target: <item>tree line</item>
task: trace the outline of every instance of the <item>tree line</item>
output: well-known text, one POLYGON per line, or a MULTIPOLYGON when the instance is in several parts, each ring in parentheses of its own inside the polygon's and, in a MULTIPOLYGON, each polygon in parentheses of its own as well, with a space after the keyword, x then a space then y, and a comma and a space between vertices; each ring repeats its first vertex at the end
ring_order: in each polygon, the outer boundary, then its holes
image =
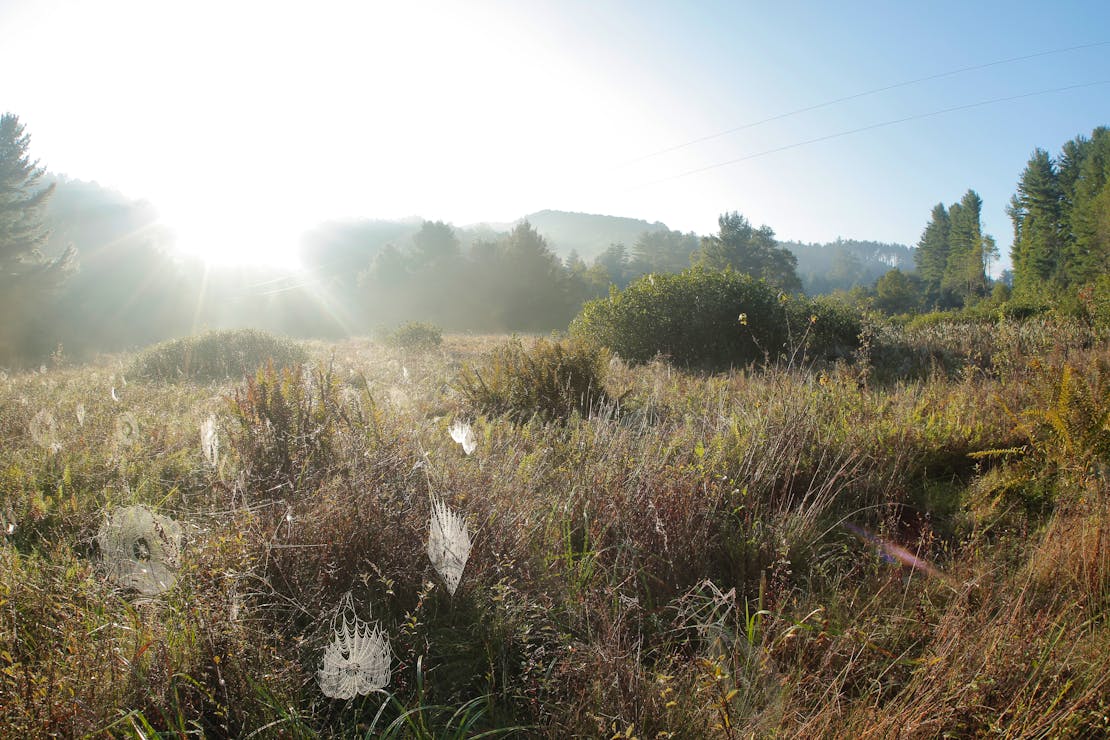
POLYGON ((968 190, 957 203, 935 205, 914 253, 915 271, 892 270, 880 277, 868 298, 887 313, 909 313, 921 310, 973 309, 986 304, 1018 316, 1050 309, 1094 319, 1110 311, 1110 128, 1098 127, 1089 138, 1081 135, 1065 143, 1055 158, 1042 148, 1035 149, 1021 174, 1007 210, 1013 224, 1012 267, 997 281, 990 280, 990 265, 1000 257, 995 239, 982 231, 980 220, 982 200, 974 190, 968 190))
POLYGON ((1078 305, 1110 291, 1110 130, 1102 128, 1066 143, 1057 158, 1037 148, 1022 174, 1009 210, 1014 226, 1012 284, 990 280, 990 265, 999 258, 995 239, 981 230, 982 199, 971 189, 953 204, 937 203, 912 254, 900 246, 840 240, 827 247, 779 243, 771 227, 751 224, 739 211, 721 215, 716 233, 704 237, 652 224, 631 245, 611 244, 588 262, 573 251, 560 258, 536 227, 524 220, 503 233, 491 228, 458 229, 441 221, 383 222, 322 226, 310 235, 304 251, 305 272, 296 275, 265 267, 214 268, 173 252, 171 235, 158 224, 154 207, 115 196, 99 186, 52 177, 28 155, 29 135, 15 115, 0 116, 0 366, 39 361, 61 347, 71 356, 128 349, 207 328, 255 327, 296 336, 338 337, 417 320, 433 322, 448 330, 537 332, 565 329, 584 303, 649 274, 677 273, 691 266, 747 273, 782 291, 815 294, 837 291, 891 313, 958 308, 1007 299, 1034 305, 1078 305), (798 253, 810 267, 800 276, 798 253))

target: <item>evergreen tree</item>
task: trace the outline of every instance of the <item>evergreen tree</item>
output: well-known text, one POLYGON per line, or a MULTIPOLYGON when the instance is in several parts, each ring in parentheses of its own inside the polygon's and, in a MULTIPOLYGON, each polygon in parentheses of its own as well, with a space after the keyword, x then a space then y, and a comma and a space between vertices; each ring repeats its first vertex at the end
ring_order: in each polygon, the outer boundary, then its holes
POLYGON ((923 284, 927 301, 932 305, 938 305, 942 299, 941 285, 948 259, 950 222, 948 211, 942 202, 933 207, 932 216, 923 233, 914 256, 918 274, 923 284))
POLYGON ((965 305, 973 299, 986 294, 986 280, 984 268, 983 236, 981 230, 981 216, 982 200, 974 190, 968 190, 959 203, 953 205, 949 210, 949 250, 941 285, 942 290, 951 292, 965 305))
POLYGON ((1051 282, 1060 275, 1062 263, 1064 228, 1062 213, 1062 190, 1055 164, 1045 150, 1037 148, 1029 161, 1020 179, 1017 193, 1013 196, 1009 210, 1014 227, 1014 241, 1011 253, 1015 275, 1015 289, 1020 295, 1044 295, 1046 290, 1052 290, 1051 282))
POLYGON ((1068 200, 1070 232, 1071 239, 1066 246, 1064 276, 1069 285, 1078 286, 1092 282, 1100 276, 1110 273, 1110 128, 1097 128, 1084 148, 1082 160, 1078 165, 1078 172, 1068 200))
POLYGON ((672 273, 681 272, 690 266, 693 255, 698 251, 699 241, 696 234, 663 229, 656 231, 644 232, 637 240, 633 248, 633 256, 643 272, 672 273))
POLYGON ((797 258, 789 251, 776 246, 773 230, 766 226, 755 229, 738 211, 719 216, 719 234, 702 238, 701 247, 695 259, 695 263, 711 269, 723 270, 728 268, 765 280, 770 285, 789 292, 801 291, 801 282, 796 273, 797 258))
POLYGON ((419 231, 412 238, 415 262, 418 268, 429 267, 441 267, 457 259, 461 254, 459 241, 450 225, 440 221, 424 221, 419 231))
POLYGON ((909 313, 918 310, 921 304, 921 282, 919 276, 905 273, 896 268, 882 275, 876 283, 876 307, 889 314, 909 313))
POLYGON ((606 270, 612 283, 622 289, 628 285, 635 276, 632 264, 629 258, 627 249, 624 244, 616 243, 610 245, 602 254, 595 258, 595 265, 599 265, 606 270))
POLYGON ((4 114, 0 119, 0 318, 0 363, 9 364, 22 355, 50 348, 41 320, 49 292, 60 284, 73 253, 69 248, 57 259, 47 259, 41 252, 49 237, 49 230, 43 216, 43 208, 55 189, 53 185, 40 185, 45 171, 28 154, 30 138, 15 114, 4 114), (31 346, 36 338, 39 346, 31 346))
POLYGON ((498 315, 498 327, 513 330, 537 331, 553 329, 566 326, 572 317, 576 307, 570 304, 566 283, 566 273, 561 263, 551 251, 546 241, 528 221, 523 221, 514 228, 502 245, 500 270, 501 280, 501 298, 498 315))

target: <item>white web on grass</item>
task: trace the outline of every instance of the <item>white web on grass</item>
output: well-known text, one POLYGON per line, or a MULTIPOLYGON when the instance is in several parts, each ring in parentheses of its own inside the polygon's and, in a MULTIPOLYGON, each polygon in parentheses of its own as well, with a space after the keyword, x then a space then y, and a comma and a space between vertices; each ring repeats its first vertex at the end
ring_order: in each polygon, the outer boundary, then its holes
POLYGON ((78 403, 75 412, 76 416, 79 426, 83 427, 86 414, 85 408, 83 403, 78 403))
POLYGON ((49 411, 42 409, 30 420, 29 431, 33 441, 41 447, 54 451, 59 447, 57 440, 57 424, 55 418, 49 411))
POLYGON ((352 597, 349 591, 341 601, 338 609, 331 619, 332 639, 324 651, 322 667, 316 674, 321 691, 329 698, 348 699, 383 689, 389 684, 391 667, 391 650, 387 636, 377 623, 372 625, 359 618, 355 611, 352 597))
POLYGON ((448 430, 451 437, 454 441, 462 446, 465 454, 470 455, 477 448, 477 441, 476 436, 470 424, 465 423, 461 421, 455 421, 448 430))
POLYGON ((172 518, 156 514, 144 506, 132 506, 116 510, 103 524, 97 537, 101 560, 108 578, 123 588, 132 589, 145 596, 156 595, 172 587, 176 579, 176 571, 179 566, 183 536, 181 526, 172 518))
POLYGON ((202 451, 206 460, 211 467, 215 468, 218 462, 219 446, 219 440, 217 428, 217 422, 215 416, 209 416, 200 426, 201 443, 202 451))
POLYGON ((133 414, 129 412, 125 412, 116 417, 114 425, 114 434, 116 442, 122 447, 129 447, 139 440, 139 428, 138 423, 133 414))
POLYGON ((458 586, 471 550, 471 542, 466 522, 461 516, 454 512, 442 501, 433 495, 431 499, 431 510, 427 551, 434 568, 443 579, 450 594, 454 594, 458 586))

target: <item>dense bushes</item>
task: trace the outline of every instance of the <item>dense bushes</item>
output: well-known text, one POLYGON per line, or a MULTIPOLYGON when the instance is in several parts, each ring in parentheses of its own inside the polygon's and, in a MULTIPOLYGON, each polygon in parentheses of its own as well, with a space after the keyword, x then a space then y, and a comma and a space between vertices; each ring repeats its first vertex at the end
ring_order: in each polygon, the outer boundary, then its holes
POLYGON ((419 350, 433 349, 442 345, 443 338, 441 329, 437 326, 428 322, 412 321, 400 326, 389 333, 385 338, 388 343, 399 348, 419 350))
POLYGON ((492 350, 482 367, 465 367, 456 381, 456 386, 473 409, 492 415, 504 414, 518 421, 524 421, 534 416, 544 419, 566 419, 575 412, 584 415, 609 399, 602 385, 610 358, 604 350, 595 345, 576 340, 560 342, 540 339, 533 347, 527 349, 519 339, 514 339, 492 350))
POLYGON ((762 359, 797 358, 800 350, 813 354, 844 356, 858 345, 859 321, 845 310, 829 303, 819 304, 774 291, 768 284, 741 273, 693 268, 682 273, 644 276, 622 291, 613 291, 608 298, 588 302, 571 325, 572 334, 607 346, 626 360, 642 363, 661 353, 680 365, 710 368, 723 368, 749 364, 762 359))
POLYGON ((129 373, 144 378, 173 381, 178 380, 211 381, 231 378, 238 379, 270 361, 279 367, 297 365, 307 361, 307 353, 298 343, 263 332, 254 330, 222 330, 168 341, 147 348, 132 363, 129 373))

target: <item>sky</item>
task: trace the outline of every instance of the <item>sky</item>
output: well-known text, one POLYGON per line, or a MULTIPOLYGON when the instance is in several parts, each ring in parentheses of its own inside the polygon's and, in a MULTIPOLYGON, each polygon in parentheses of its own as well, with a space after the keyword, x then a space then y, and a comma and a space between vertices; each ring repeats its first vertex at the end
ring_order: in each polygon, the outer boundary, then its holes
POLYGON ((154 204, 182 250, 220 262, 253 261, 292 264, 302 232, 327 219, 420 217, 453 223, 510 222, 537 210, 554 209, 640 218, 700 234, 715 233, 719 214, 735 210, 787 240, 825 242, 839 237, 914 244, 937 202, 954 203, 972 187, 984 200, 983 224, 1006 254, 1013 235, 1005 207, 1034 147, 1056 153, 1065 141, 1110 122, 1110 2, 713 2, 468 0, 464 2, 254 2, 246 0, 0 0, 0 110, 17 114, 32 138, 32 153, 49 171, 100 184, 154 204))

